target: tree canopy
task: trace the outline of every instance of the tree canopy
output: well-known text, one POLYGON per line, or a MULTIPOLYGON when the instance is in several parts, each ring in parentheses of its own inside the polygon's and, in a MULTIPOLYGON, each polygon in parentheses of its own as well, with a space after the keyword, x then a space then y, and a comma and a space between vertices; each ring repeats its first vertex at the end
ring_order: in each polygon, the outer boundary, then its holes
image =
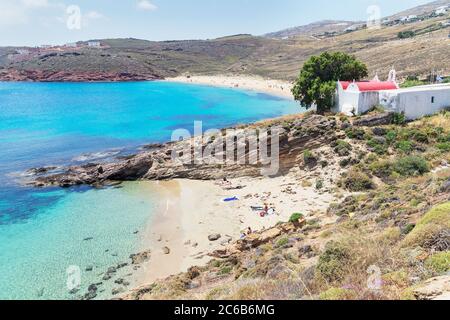
POLYGON ((292 90, 295 100, 299 101, 302 106, 308 109, 316 104, 318 113, 322 113, 330 109, 333 105, 336 88, 336 83, 338 80, 347 81, 360 80, 368 75, 368 70, 366 65, 351 55, 340 52, 325 52, 318 56, 313 56, 306 61, 298 77, 292 90))

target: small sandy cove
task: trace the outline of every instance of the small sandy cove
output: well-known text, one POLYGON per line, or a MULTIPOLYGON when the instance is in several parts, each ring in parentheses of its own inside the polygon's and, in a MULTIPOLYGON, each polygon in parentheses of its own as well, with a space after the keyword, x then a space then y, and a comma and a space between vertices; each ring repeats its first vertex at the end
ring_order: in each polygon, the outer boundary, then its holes
POLYGON ((255 76, 229 75, 216 75, 212 76, 202 75, 192 75, 188 76, 182 76, 166 79, 167 81, 187 83, 225 87, 234 88, 238 88, 260 92, 291 99, 293 99, 291 91, 293 85, 287 81, 267 79, 261 77, 255 76))
POLYGON ((319 192, 313 187, 302 187, 300 178, 297 174, 294 173, 275 178, 262 177, 258 178, 242 178, 230 180, 228 184, 224 184, 220 181, 206 181, 176 180, 160 182, 148 182, 159 194, 159 202, 156 214, 150 222, 146 231, 142 236, 141 251, 151 250, 151 259, 142 265, 140 269, 135 273, 133 282, 137 286, 151 283, 155 280, 165 278, 171 275, 186 271, 191 266, 204 264, 211 259, 207 254, 217 249, 222 248, 232 241, 239 239, 242 233, 249 227, 253 230, 260 230, 271 227, 282 221, 287 221, 291 215, 296 212, 302 213, 306 216, 313 216, 319 211, 326 210, 330 203, 336 200, 332 194, 319 192), (264 217, 260 217, 261 210, 252 210, 251 206, 262 207, 267 203, 270 208, 275 208, 275 213, 264 217), (208 237, 214 234, 220 234, 220 239, 211 242, 208 237), (222 200, 234 197, 239 199, 228 203, 222 200))

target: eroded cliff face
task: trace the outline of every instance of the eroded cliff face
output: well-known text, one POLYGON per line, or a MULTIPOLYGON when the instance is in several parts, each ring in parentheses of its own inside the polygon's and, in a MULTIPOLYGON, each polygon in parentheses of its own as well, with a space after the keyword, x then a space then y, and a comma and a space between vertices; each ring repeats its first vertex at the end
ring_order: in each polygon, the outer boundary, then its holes
POLYGON ((155 74, 150 73, 144 74, 146 73, 141 74, 124 72, 104 72, 94 71, 90 72, 74 71, 60 71, 38 70, 28 70, 6 69, 0 69, 0 81, 20 81, 43 82, 107 82, 130 81, 134 81, 157 80, 162 78, 155 74))
MULTIPOLYGON (((148 150, 123 160, 118 160, 112 163, 92 163, 81 166, 76 166, 64 168, 55 173, 53 168, 38 168, 28 171, 32 176, 31 185, 40 187, 53 186, 69 187, 75 185, 99 185, 113 181, 129 181, 142 179, 153 180, 161 180, 179 178, 202 180, 207 180, 248 176, 254 177, 263 174, 268 167, 273 166, 273 162, 265 165, 258 161, 255 165, 250 163, 248 159, 257 157, 255 149, 249 147, 248 139, 244 138, 252 134, 255 127, 249 126, 237 129, 240 137, 232 145, 231 154, 235 154, 233 161, 224 161, 226 153, 231 153, 226 141, 229 137, 224 129, 221 137, 206 136, 193 138, 189 140, 154 146, 148 150), (199 151, 202 155, 200 162, 194 161, 199 151), (240 153, 237 146, 241 146, 240 153)), ((279 158, 278 170, 274 171, 272 175, 284 174, 294 166, 298 164, 298 158, 304 150, 314 148, 337 139, 335 118, 316 115, 309 115, 288 121, 280 119, 270 124, 270 129, 278 128, 279 158)), ((265 136, 267 143, 267 150, 271 150, 276 140, 272 141, 272 134, 266 123, 256 127, 260 132, 260 138, 265 136)))

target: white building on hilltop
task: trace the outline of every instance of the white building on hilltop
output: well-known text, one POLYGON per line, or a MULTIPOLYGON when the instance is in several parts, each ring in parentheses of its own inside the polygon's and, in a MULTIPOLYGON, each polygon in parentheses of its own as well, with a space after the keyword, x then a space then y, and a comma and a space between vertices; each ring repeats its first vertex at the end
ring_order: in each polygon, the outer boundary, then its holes
POLYGON ((98 41, 88 41, 88 47, 96 48, 100 48, 101 47, 101 43, 98 41))
POLYGON ((448 6, 440 6, 442 7, 438 7, 435 11, 435 15, 445 15, 447 12, 448 6))
POLYGON ((377 106, 382 106, 387 110, 405 114, 407 119, 414 119, 433 114, 439 111, 450 107, 450 84, 441 84, 420 86, 400 89, 396 81, 396 74, 395 70, 391 70, 388 81, 380 81, 377 76, 371 81, 352 82, 338 81, 337 88, 336 103, 333 111, 343 113, 347 115, 360 115, 365 113, 377 106))

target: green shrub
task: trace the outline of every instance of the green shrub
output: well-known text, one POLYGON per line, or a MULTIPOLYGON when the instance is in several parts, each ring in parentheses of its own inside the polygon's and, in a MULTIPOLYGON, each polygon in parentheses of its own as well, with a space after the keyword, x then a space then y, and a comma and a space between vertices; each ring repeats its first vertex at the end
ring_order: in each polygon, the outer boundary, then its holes
POLYGON ((402 231, 402 233, 407 235, 408 234, 412 232, 415 227, 415 224, 411 224, 411 222, 409 225, 408 223, 402 231))
POLYGON ((449 152, 450 150, 450 142, 441 142, 443 143, 438 143, 436 146, 440 151, 445 152, 449 152))
POLYGON ((397 160, 394 164, 394 171, 403 176, 413 176, 422 175, 430 170, 428 162, 423 158, 419 156, 408 156, 397 160))
POLYGON ((320 164, 322 168, 324 168, 328 166, 329 165, 328 161, 324 160, 323 160, 319 162, 321 163, 320 164))
POLYGON ((317 160, 317 156, 308 149, 304 151, 303 154, 304 163, 307 165, 311 165, 316 164, 317 160))
POLYGON ((339 161, 339 163, 340 167, 344 168, 348 166, 350 164, 351 160, 351 158, 345 158, 339 161))
POLYGON ((432 270, 436 273, 441 274, 450 271, 450 251, 447 251, 443 252, 437 253, 428 258, 425 263, 426 267, 427 267, 432 270))
POLYGON ((315 186, 317 190, 319 190, 323 188, 324 187, 324 183, 323 180, 319 179, 316 181, 316 186, 315 186))
POLYGON ((347 142, 343 140, 337 140, 336 143, 334 150, 338 155, 343 156, 347 156, 349 155, 351 150, 352 150, 352 146, 347 142))
POLYGON ((439 236, 440 232, 450 229, 450 202, 445 203, 435 207, 426 213, 404 240, 403 243, 404 246, 424 246, 429 241, 434 239, 439 236))
POLYGON ((383 142, 379 139, 371 138, 367 143, 368 147, 372 148, 374 150, 372 151, 378 154, 378 155, 382 155, 386 153, 387 151, 387 147, 384 142, 383 142))
POLYGON ((412 152, 413 148, 413 144, 409 141, 403 140, 396 143, 395 148, 399 150, 404 153, 408 153, 412 152))
POLYGON ((345 177, 342 182, 344 187, 348 190, 353 192, 357 192, 369 190, 375 188, 375 186, 373 182, 369 176, 361 171, 355 170, 350 170, 345 177))
POLYGON ((415 36, 415 32, 411 30, 407 30, 409 31, 402 31, 397 34, 399 35, 397 35, 399 39, 404 39, 411 38, 415 36))
POLYGON ((303 219, 304 215, 300 213, 294 213, 294 215, 293 213, 289 219, 289 222, 293 223, 297 222, 301 219, 303 219))
POLYGON ((429 142, 428 135, 426 133, 419 131, 414 131, 412 138, 418 142, 423 143, 427 143, 429 142))
POLYGON ((392 143, 396 140, 397 136, 397 132, 394 130, 392 130, 387 132, 386 137, 387 143, 391 144, 392 143))
POLYGON ((220 275, 225 275, 231 273, 231 271, 234 269, 230 266, 225 266, 223 267, 222 267, 218 273, 220 275))
POLYGON ((443 143, 450 142, 450 134, 446 134, 446 135, 442 133, 441 133, 438 138, 438 140, 437 138, 438 142, 443 143))
POLYGON ((363 140, 365 135, 366 134, 364 129, 358 128, 349 128, 345 130, 345 131, 348 138, 353 139, 363 140))
POLYGON ((332 241, 328 243, 327 242, 324 252, 320 255, 318 263, 316 267, 316 272, 318 273, 328 281, 332 282, 340 279, 345 272, 345 266, 350 259, 350 254, 347 248, 337 242, 332 241))
POLYGON ((276 248, 279 248, 284 246, 288 244, 289 243, 289 239, 287 237, 283 237, 279 239, 278 239, 275 245, 276 248))
POLYGON ((390 162, 386 160, 380 160, 382 161, 377 161, 373 163, 369 166, 369 171, 370 169, 371 173, 378 177, 386 177, 390 176, 393 170, 393 166, 392 166, 391 162, 390 162))
POLYGON ((402 125, 406 123, 406 118, 404 114, 402 113, 394 113, 392 123, 398 125, 402 125))
POLYGON ((400 85, 401 88, 408 88, 418 86, 420 86, 426 84, 422 81, 418 80, 407 80, 401 84, 400 85))
POLYGON ((351 293, 349 290, 341 288, 335 288, 333 287, 324 292, 320 293, 319 298, 321 300, 329 300, 333 301, 340 300, 347 300, 351 299, 351 293))

